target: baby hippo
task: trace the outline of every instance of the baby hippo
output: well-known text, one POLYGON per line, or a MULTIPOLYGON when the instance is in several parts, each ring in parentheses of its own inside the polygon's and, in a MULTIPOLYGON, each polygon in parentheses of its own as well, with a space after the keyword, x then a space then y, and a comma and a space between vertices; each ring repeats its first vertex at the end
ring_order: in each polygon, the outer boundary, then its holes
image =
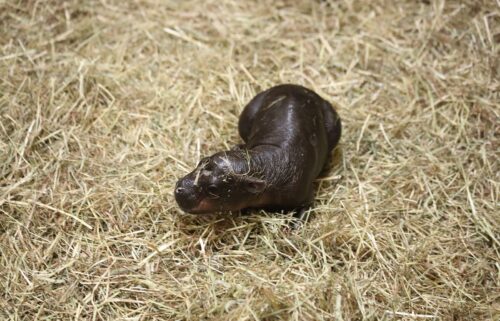
POLYGON ((302 212, 310 206, 313 200, 313 183, 324 167, 329 154, 339 141, 341 134, 341 122, 339 116, 330 104, 314 92, 301 86, 289 84, 284 84, 269 89, 258 94, 245 107, 239 119, 238 130, 245 144, 237 146, 232 150, 220 152, 202 159, 194 170, 178 181, 175 188, 175 198, 181 209, 189 213, 198 214, 229 211, 237 211, 250 208, 261 208, 274 211, 281 210, 302 212))

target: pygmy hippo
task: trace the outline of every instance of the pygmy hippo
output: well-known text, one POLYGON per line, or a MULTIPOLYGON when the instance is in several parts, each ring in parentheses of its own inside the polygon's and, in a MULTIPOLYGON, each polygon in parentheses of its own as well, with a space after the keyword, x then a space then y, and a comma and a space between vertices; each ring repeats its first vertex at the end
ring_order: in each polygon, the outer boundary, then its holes
POLYGON ((303 211, 309 207, 313 200, 313 183, 324 167, 329 154, 339 141, 341 134, 341 120, 331 104, 312 91, 299 85, 285 84, 273 87, 258 94, 246 106, 240 116, 238 125, 239 133, 245 143, 227 151, 223 151, 202 159, 194 170, 178 181, 175 187, 175 199, 183 211, 196 214, 241 210, 251 208, 262 208, 270 210, 286 210, 303 211))

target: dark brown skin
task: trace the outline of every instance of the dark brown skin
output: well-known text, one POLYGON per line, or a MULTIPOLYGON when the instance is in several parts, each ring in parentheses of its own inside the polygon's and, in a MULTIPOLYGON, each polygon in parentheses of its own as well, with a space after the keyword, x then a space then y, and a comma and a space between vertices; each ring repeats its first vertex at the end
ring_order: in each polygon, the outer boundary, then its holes
POLYGON ((229 151, 224 151, 202 159, 194 171, 179 180, 175 188, 175 198, 180 207, 186 212, 196 214, 231 211, 236 211, 249 208, 263 208, 271 210, 295 210, 300 211, 309 207, 313 199, 313 183, 324 167, 330 152, 337 144, 341 135, 341 120, 331 104, 309 89, 296 85, 286 84, 273 87, 255 96, 244 109, 239 120, 239 133, 245 143, 229 151))

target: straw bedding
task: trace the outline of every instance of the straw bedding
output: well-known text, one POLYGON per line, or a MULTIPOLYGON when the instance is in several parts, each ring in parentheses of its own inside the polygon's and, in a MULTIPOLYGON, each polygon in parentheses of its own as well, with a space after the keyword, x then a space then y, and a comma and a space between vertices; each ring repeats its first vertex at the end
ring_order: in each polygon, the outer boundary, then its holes
POLYGON ((498 1, 396 1, 382 0, 276 1, 266 0, 142 1, 0 1, 0 320, 498 320, 500 316, 499 121, 500 84, 499 79, 500 5, 498 1), (256 211, 249 214, 192 216, 180 213, 172 196, 175 181, 194 167, 199 158, 240 143, 236 126, 239 112, 256 93, 278 83, 298 83, 311 88, 335 105, 345 125, 342 140, 332 157, 329 171, 317 181, 317 191, 310 221, 301 229, 290 230, 288 216, 256 211))

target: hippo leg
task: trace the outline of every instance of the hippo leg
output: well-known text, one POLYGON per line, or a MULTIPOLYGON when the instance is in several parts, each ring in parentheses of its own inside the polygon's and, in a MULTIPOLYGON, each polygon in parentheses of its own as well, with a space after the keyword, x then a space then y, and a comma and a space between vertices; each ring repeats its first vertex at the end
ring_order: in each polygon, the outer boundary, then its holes
POLYGON ((237 144, 230 149, 233 151, 237 151, 246 149, 245 148, 245 144, 237 144))
POLYGON ((341 121, 339 116, 331 104, 325 101, 321 106, 322 107, 325 123, 327 133, 328 147, 330 152, 337 145, 340 139, 341 135, 341 121))
POLYGON ((242 139, 247 142, 252 128, 253 122, 255 116, 262 106, 263 100, 265 96, 268 92, 268 90, 260 93, 256 96, 245 106, 243 111, 240 116, 238 126, 239 133, 242 139))
POLYGON ((299 225, 307 223, 311 214, 310 210, 312 206, 312 204, 308 204, 308 205, 303 206, 294 210, 293 216, 295 220, 294 219, 294 224, 298 227, 299 225))
POLYGON ((314 197, 314 192, 312 188, 311 188, 307 198, 303 204, 303 205, 298 206, 292 210, 293 221, 291 223, 291 228, 295 229, 298 228, 308 222, 310 217, 312 213, 311 209, 313 205, 314 197))

